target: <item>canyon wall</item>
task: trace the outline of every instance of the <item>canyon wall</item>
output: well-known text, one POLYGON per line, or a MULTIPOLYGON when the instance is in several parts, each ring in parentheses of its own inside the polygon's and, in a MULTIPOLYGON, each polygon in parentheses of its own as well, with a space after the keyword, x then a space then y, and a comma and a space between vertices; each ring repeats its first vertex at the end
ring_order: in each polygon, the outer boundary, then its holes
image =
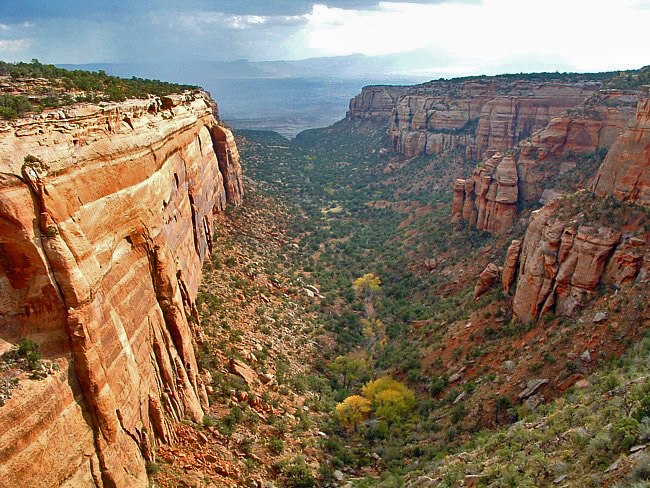
POLYGON ((601 149, 609 149, 614 143, 619 135, 635 112, 638 98, 638 91, 600 90, 577 107, 562 116, 552 119, 547 127, 536 133, 529 140, 523 141, 519 144, 520 154, 517 164, 520 181, 520 188, 523 200, 528 201, 539 199, 551 178, 561 175, 576 168, 581 164, 580 155, 587 155, 601 149))
MULTIPOLYGON (((564 193, 588 186, 602 154, 614 144, 630 119, 634 115, 637 104, 642 107, 643 96, 639 97, 639 91, 599 90, 575 108, 558 117, 551 119, 546 127, 534 133, 529 139, 521 141, 511 152, 514 159, 514 169, 507 180, 515 180, 516 190, 507 192, 512 198, 496 200, 496 186, 489 193, 484 185, 498 185, 497 181, 488 177, 496 167, 488 157, 493 153, 492 149, 485 151, 486 160, 477 167, 471 179, 458 179, 454 184, 454 204, 452 210, 452 221, 465 220, 474 228, 499 233, 506 232, 515 222, 517 199, 522 202, 547 201, 564 193), (566 175, 565 188, 561 188, 562 175, 566 175), (485 215, 488 219, 487 225, 477 214, 485 215)), ((643 117, 636 116, 636 134, 643 132, 643 117)), ((637 159, 643 159, 644 144, 641 140, 637 146, 637 159)), ((628 179, 635 178, 642 165, 635 164, 628 179)), ((630 142, 621 142, 622 147, 630 142)), ((603 182, 609 181, 605 175, 603 182)), ((644 185, 642 176, 640 186, 644 185)), ((501 182, 501 187, 508 187, 501 182)), ((611 171, 604 172, 611 175, 611 171)))
POLYGON ((536 131, 545 127, 551 119, 578 105, 593 93, 599 86, 597 82, 582 81, 567 83, 554 81, 540 82, 503 78, 477 78, 468 80, 453 80, 435 81, 410 88, 399 100, 391 117, 389 131, 389 136, 395 151, 408 158, 423 154, 431 155, 459 147, 464 148, 468 159, 480 160, 488 150, 501 151, 515 145, 536 131))
POLYGON ((610 194, 623 201, 635 202, 644 205, 650 205, 650 86, 644 86, 639 98, 636 113, 609 151, 606 159, 600 168, 594 184, 594 191, 600 195, 610 194))
POLYGON ((0 126, 0 353, 26 337, 38 342, 45 358, 56 366, 56 372, 39 381, 23 377, 0 411, 0 486, 44 487, 79 486, 131 487, 148 486, 144 460, 153 459, 153 444, 173 439, 172 424, 186 418, 200 422, 208 399, 200 378, 192 344, 198 317, 194 302, 200 280, 202 260, 211 252, 214 214, 223 211, 228 203, 242 203, 241 165, 231 132, 214 120, 210 97, 200 92, 144 100, 76 106, 0 126))
MULTIPOLYGON (((617 207, 627 215, 633 210, 625 204, 611 204, 606 199, 615 199, 640 205, 650 206, 650 90, 646 86, 638 96, 637 111, 612 145, 610 130, 607 141, 600 138, 603 145, 610 143, 611 147, 599 170, 593 185, 596 195, 591 201, 578 205, 569 212, 562 210, 570 200, 583 198, 586 192, 554 202, 533 213, 523 241, 520 246, 516 240, 508 251, 504 268, 504 289, 509 288, 517 273, 516 287, 513 299, 513 312, 524 322, 535 320, 549 311, 569 315, 592 294, 600 283, 624 286, 639 280, 646 280, 650 271, 650 252, 647 232, 641 222, 623 223, 617 207), (602 223, 581 222, 586 216, 599 215, 602 223)), ((595 135, 609 126, 603 124, 589 141, 596 141, 595 135)))

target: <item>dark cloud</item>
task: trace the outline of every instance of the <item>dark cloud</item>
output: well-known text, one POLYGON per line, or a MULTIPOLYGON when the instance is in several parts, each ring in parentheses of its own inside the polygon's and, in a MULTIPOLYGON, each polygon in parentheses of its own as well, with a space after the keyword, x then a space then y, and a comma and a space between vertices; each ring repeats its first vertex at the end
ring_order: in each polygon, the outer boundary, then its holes
MULTIPOLYGON (((209 11, 245 15, 300 15, 311 11, 314 4, 322 4, 332 7, 351 9, 375 9, 380 0, 241 0, 237 1, 227 0, 105 0, 18 0, 0 2, 0 18, 11 19, 85 18, 95 20, 116 20, 125 15, 140 15, 155 11, 161 12, 180 11, 209 11)), ((481 0, 388 0, 397 3, 439 4, 444 3, 481 3, 481 0)))
MULTIPOLYGON (((27 23, 28 27, 16 29, 0 29, 0 58, 11 60, 29 59, 36 57, 45 62, 113 62, 174 59, 229 60, 244 58, 259 60, 289 58, 293 57, 290 48, 283 41, 289 38, 307 22, 305 15, 312 11, 314 4, 350 9, 376 9, 380 0, 135 0, 28 0, 0 1, 0 25, 19 25, 27 23)), ((394 0, 403 3, 436 4, 450 2, 476 3, 476 0, 394 0)))

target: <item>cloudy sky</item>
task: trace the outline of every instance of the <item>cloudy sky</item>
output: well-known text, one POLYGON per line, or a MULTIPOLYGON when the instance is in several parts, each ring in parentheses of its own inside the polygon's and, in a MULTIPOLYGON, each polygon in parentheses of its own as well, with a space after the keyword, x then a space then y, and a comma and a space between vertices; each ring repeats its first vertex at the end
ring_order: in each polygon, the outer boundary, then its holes
POLYGON ((420 0, 398 1, 356 0, 229 0, 110 0, 0 0, 0 59, 16 61, 35 58, 52 63, 207 61, 246 59, 257 61, 345 55, 355 53, 370 55, 393 54, 416 50, 427 58, 429 64, 451 74, 563 70, 586 71, 637 68, 650 63, 650 0, 420 0))

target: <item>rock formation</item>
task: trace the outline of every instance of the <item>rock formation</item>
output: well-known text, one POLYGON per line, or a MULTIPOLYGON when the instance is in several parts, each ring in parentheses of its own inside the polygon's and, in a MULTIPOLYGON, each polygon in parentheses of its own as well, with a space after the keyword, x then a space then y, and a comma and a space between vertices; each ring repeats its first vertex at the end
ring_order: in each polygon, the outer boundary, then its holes
POLYGON ((349 107, 346 117, 351 120, 364 120, 381 123, 387 123, 400 96, 406 92, 407 87, 399 86, 377 85, 363 87, 361 93, 350 100, 349 107))
POLYGON ((595 192, 600 195, 610 194, 623 201, 636 202, 643 205, 650 205, 650 87, 645 86, 639 96, 636 113, 609 151, 606 159, 600 168, 594 186, 595 192))
POLYGON ((394 150, 406 157, 411 157, 423 154, 430 155, 457 148, 465 149, 467 158, 480 160, 487 150, 502 150, 511 147, 547 125, 550 119, 579 104, 597 89, 598 84, 593 82, 562 83, 551 81, 542 83, 494 78, 465 80, 448 80, 434 81, 410 88, 398 101, 390 122, 389 134, 394 150))
POLYGON ((507 293, 515 280, 517 271, 519 254, 520 254, 521 244, 521 240, 513 240, 507 250, 502 275, 502 288, 505 293, 507 293))
POLYGON ((39 381, 23 380, 13 396, 0 410, 0 485, 30 487, 87 486, 126 487, 148 486, 144 460, 153 458, 153 444, 173 438, 172 423, 188 418, 200 422, 208 399, 197 366, 192 343, 197 313, 194 302, 201 274, 202 260, 211 252, 214 214, 223 210, 228 202, 239 204, 242 198, 241 168, 231 132, 215 121, 208 96, 200 92, 166 97, 97 105, 81 105, 7 124, 0 128, 0 315, 2 322, 1 340, 12 345, 25 336, 39 343, 45 356, 59 366, 59 372, 39 381))
POLYGON ((581 163, 576 156, 593 153, 600 149, 607 149, 611 147, 634 113, 638 93, 615 90, 599 90, 582 104, 562 116, 552 119, 544 129, 532 135, 531 139, 520 142, 520 155, 517 161, 521 195, 524 201, 538 200, 551 179, 575 168, 581 163))
POLYGON ((479 276, 476 283, 474 293, 474 299, 475 301, 488 291, 497 281, 499 277, 500 270, 498 266, 493 263, 489 263, 483 271, 479 276))
POLYGON ((454 198, 452 220, 456 221, 463 219, 468 221, 469 225, 478 229, 496 233, 502 233, 506 231, 513 225, 516 212, 516 205, 518 196, 517 173, 515 162, 512 156, 504 156, 497 152, 483 164, 475 169, 471 178, 467 180, 457 179, 454 184, 454 198))
MULTIPOLYGON (((628 120, 633 114, 633 102, 637 97, 636 92, 626 92, 618 90, 600 90, 570 113, 552 119, 545 128, 533 134, 531 138, 518 144, 519 154, 513 165, 508 161, 508 176, 501 179, 501 200, 494 203, 493 192, 486 191, 486 185, 492 182, 488 177, 494 166, 491 158, 476 170, 470 180, 457 180, 454 184, 454 203, 452 211, 453 222, 465 218, 471 225, 483 230, 502 233, 514 223, 517 199, 526 202, 538 200, 545 204, 563 194, 552 186, 560 176, 586 163, 580 159, 581 155, 597 158, 597 150, 605 150, 613 145, 628 120), (514 177, 517 187, 507 191, 508 184, 514 177), (460 190, 464 184, 465 192, 460 190), (465 211, 459 211, 464 205, 465 211)), ((593 173, 583 171, 583 178, 588 179, 593 173)), ((576 189, 581 182, 574 181, 576 189)), ((486 154, 494 152, 490 149, 486 154)))
MULTIPOLYGON (((574 219, 569 221, 559 216, 560 201, 556 201, 533 213, 524 239, 520 246, 514 240, 508 251, 504 270, 512 270, 512 264, 518 260, 519 265, 516 289, 513 300, 513 311, 520 320, 527 322, 535 320, 552 310, 560 314, 571 315, 594 291, 601 281, 620 285, 632 283, 640 273, 644 256, 648 251, 645 235, 635 236, 617 229, 595 224, 582 226, 574 219)), ((513 280, 512 271, 504 272, 503 288, 507 290, 513 280)))

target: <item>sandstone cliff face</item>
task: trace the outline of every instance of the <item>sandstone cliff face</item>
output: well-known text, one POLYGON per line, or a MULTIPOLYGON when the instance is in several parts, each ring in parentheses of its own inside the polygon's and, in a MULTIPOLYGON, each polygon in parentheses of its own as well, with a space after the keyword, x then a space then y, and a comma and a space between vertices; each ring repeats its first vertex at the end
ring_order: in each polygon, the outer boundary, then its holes
POLYGON ((514 240, 508 251, 504 267, 503 288, 507 290, 512 282, 514 265, 519 262, 516 288, 513 299, 513 311, 520 320, 528 322, 538 319, 549 311, 570 316, 594 291, 601 281, 619 286, 631 283, 641 275, 644 259, 648 257, 647 236, 643 233, 636 235, 621 232, 612 221, 612 227, 597 225, 582 225, 574 218, 568 221, 558 215, 561 201, 556 201, 533 213, 523 243, 514 240))
POLYGON ((445 150, 461 147, 466 149, 467 157, 480 160, 488 149, 503 150, 516 144, 547 125, 550 119, 577 105, 594 92, 598 85, 591 82, 569 84, 555 82, 539 83, 527 81, 511 81, 492 78, 483 80, 457 81, 436 81, 410 88, 399 100, 391 119, 389 134, 394 150, 406 157, 412 157, 422 154, 433 155, 445 150))
POLYGON ((40 381, 22 380, 11 399, 0 410, 0 486, 65 486, 147 486, 144 460, 151 457, 153 443, 168 441, 174 434, 170 424, 187 417, 200 422, 207 400, 192 348, 192 334, 197 315, 194 304, 203 260, 211 249, 213 215, 223 210, 228 202, 239 204, 242 198, 241 170, 232 134, 214 120, 209 99, 203 95, 189 94, 99 106, 80 106, 7 125, 0 129, 0 303, 1 341, 14 344, 26 336, 39 343, 45 356, 57 363, 61 371, 40 381))
POLYGON ((527 201, 540 199, 545 185, 551 177, 563 174, 579 165, 576 155, 593 153, 600 148, 607 149, 611 147, 634 113, 638 93, 616 90, 600 90, 574 110, 550 121, 547 127, 536 133, 529 140, 520 142, 520 156, 517 161, 522 199, 527 201))
POLYGON ((349 107, 346 117, 352 120, 365 120, 380 123, 387 123, 400 96, 406 93, 407 87, 399 86, 388 86, 379 85, 363 87, 361 93, 350 100, 349 107))
POLYGON ((636 113, 609 151, 606 159, 600 168, 594 186, 595 192, 600 195, 612 195, 623 201, 636 202, 643 205, 650 205, 650 87, 646 86, 639 97, 636 113))
POLYGON ((469 225, 478 229, 496 233, 504 233, 513 225, 516 212, 516 206, 518 195, 518 182, 516 166, 513 157, 509 155, 504 157, 501 153, 496 153, 483 164, 475 169, 472 177, 466 180, 457 179, 454 184, 454 198, 452 212, 452 221, 455 222, 461 219, 468 221, 469 225))

